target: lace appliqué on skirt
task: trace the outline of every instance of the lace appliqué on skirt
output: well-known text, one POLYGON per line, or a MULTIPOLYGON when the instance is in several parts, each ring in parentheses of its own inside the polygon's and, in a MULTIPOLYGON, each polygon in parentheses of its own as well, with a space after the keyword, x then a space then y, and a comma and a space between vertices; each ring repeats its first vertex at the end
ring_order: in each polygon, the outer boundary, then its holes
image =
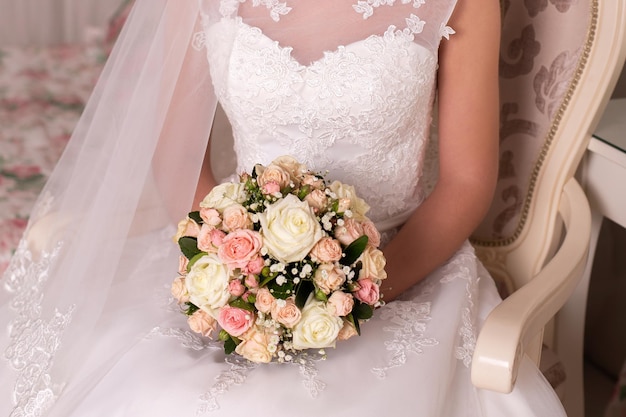
POLYGON ((388 370, 405 364, 409 353, 420 354, 424 352, 424 347, 428 347, 437 345, 438 341, 432 338, 428 338, 424 336, 427 323, 431 319, 430 314, 431 302, 397 301, 386 306, 381 312, 380 319, 390 321, 392 325, 384 327, 384 330, 393 333, 393 339, 385 342, 386 347, 392 354, 391 358, 386 366, 373 368, 372 370, 379 378, 385 378, 388 370))
POLYGON ((55 354, 61 344, 62 333, 71 321, 75 306, 71 305, 63 311, 55 308, 50 318, 42 318, 42 304, 44 287, 49 275, 50 267, 60 250, 61 242, 51 251, 41 253, 39 259, 35 260, 24 239, 22 240, 5 274, 5 287, 8 292, 14 294, 9 306, 17 313, 10 327, 10 342, 4 353, 5 358, 16 372, 17 377, 13 392, 15 406, 10 417, 33 416, 42 416, 53 403, 60 388, 53 385, 50 372, 55 354))

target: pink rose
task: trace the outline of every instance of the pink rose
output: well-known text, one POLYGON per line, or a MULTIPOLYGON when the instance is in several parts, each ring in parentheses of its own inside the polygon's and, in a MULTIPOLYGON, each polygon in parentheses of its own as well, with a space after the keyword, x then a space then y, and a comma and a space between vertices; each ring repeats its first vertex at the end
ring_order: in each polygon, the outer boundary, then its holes
POLYGON ((273 181, 269 181, 271 182, 268 182, 262 186, 262 190, 263 194, 270 195, 281 192, 280 191, 280 185, 273 181))
POLYGON ((223 216, 222 225, 223 229, 230 232, 241 229, 248 229, 252 227, 252 222, 248 213, 246 209, 242 206, 238 204, 234 204, 225 208, 223 212, 223 216))
POLYGON ((276 300, 275 299, 268 289, 264 287, 259 289, 256 295, 255 308, 256 306, 257 310, 265 314, 270 313, 272 307, 276 300))
POLYGON ((305 201, 315 210, 313 211, 318 212, 326 208, 328 202, 328 198, 324 192, 320 190, 314 190, 305 196, 305 201))
POLYGON ((285 300, 276 300, 271 309, 271 314, 273 319, 282 324, 288 328, 291 328, 297 324, 300 320, 302 315, 300 309, 296 305, 292 298, 289 298, 285 300))
POLYGON ((269 363, 272 358, 272 354, 268 349, 270 338, 270 336, 257 327, 253 327, 242 336, 242 341, 235 349, 236 353, 253 362, 258 363, 269 363))
POLYGON ((203 219, 204 223, 214 227, 219 225, 222 220, 220 214, 217 210, 213 208, 201 207, 199 211, 201 219, 203 219))
POLYGON ((361 223, 363 230, 365 234, 368 238, 368 244, 376 248, 380 246, 380 234, 373 222, 369 220, 367 220, 361 223))
POLYGON ((355 297, 362 302, 369 305, 373 305, 378 302, 380 297, 379 292, 379 288, 370 278, 360 279, 357 283, 358 283, 359 288, 354 294, 355 297))
POLYGON ((248 263, 252 259, 257 255, 262 246, 262 236, 257 232, 246 229, 243 229, 232 232, 224 237, 222 244, 218 249, 218 256, 224 263, 228 265, 229 269, 244 268, 248 263))
POLYGON ((253 258, 248 262, 248 263, 242 270, 243 273, 248 274, 260 274, 262 270, 265 265, 264 260, 261 256, 257 256, 253 258))
POLYGON ((351 218, 344 219, 344 226, 338 226, 335 230, 335 236, 343 245, 348 245, 358 238, 364 234, 363 226, 357 221, 351 218))
POLYGON ((174 298, 180 303, 185 303, 189 301, 189 294, 186 287, 185 282, 185 277, 177 277, 173 282, 171 288, 171 293, 174 298))
POLYGON ((216 329, 216 320, 203 310, 199 309, 190 316, 188 318, 188 324, 192 331, 204 335, 202 336, 210 337, 212 332, 216 329))
POLYGON ((256 276, 254 275, 247 275, 245 279, 245 286, 248 288, 253 289, 258 287, 259 283, 259 282, 256 276))
POLYGON ((334 291, 331 295, 328 300, 327 305, 331 311, 337 316, 347 316, 352 310, 354 306, 354 300, 352 295, 341 291, 334 291))
POLYGON ((340 260, 342 256, 342 248, 340 244, 337 240, 330 237, 324 237, 320 239, 312 249, 310 253, 312 260, 322 263, 330 263, 335 262, 340 260))
POLYGON ((217 320, 220 326, 228 333, 232 336, 237 337, 241 336, 244 333, 253 325, 255 318, 253 313, 247 310, 229 306, 225 306, 219 310, 219 312, 217 320))
POLYGON ((346 277, 344 272, 333 264, 325 263, 318 266, 314 273, 313 280, 317 288, 318 288, 326 294, 329 294, 334 291, 338 290, 345 281, 346 277))
POLYGON ((236 297, 238 297, 242 295, 246 290, 246 289, 239 279, 234 279, 230 281, 229 280, 228 289, 230 293, 230 294, 236 297))

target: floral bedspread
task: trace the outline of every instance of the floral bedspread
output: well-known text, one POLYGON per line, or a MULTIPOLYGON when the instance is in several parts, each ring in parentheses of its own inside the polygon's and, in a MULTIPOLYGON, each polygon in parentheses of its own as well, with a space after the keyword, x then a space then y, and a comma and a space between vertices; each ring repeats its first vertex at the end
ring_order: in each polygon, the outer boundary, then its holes
POLYGON ((49 48, 0 48, 0 274, 4 271, 26 225, 29 214, 41 189, 63 151, 101 70, 104 59, 102 49, 96 46, 61 46, 49 48))

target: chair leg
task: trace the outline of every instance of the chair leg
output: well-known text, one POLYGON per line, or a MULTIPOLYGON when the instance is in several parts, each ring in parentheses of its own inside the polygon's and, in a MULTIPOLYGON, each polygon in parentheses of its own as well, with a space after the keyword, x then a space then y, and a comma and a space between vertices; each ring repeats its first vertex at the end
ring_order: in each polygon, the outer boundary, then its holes
POLYGON ((603 216, 592 207, 592 217, 591 238, 587 264, 582 278, 574 292, 557 316, 556 337, 555 345, 557 353, 565 368, 566 376, 564 384, 564 396, 563 401, 568 417, 584 417, 584 377, 583 373, 584 349, 584 327, 589 286, 594 257, 603 216))

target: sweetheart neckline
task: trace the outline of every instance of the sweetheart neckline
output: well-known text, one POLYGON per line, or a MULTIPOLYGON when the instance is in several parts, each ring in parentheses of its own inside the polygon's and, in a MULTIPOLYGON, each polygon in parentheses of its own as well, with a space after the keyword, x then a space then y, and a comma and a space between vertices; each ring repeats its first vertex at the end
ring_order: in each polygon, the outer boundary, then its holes
MULTIPOLYGON (((385 39, 385 34, 390 30, 396 30, 396 25, 390 25, 383 35, 376 34, 372 34, 364 38, 345 44, 338 45, 335 49, 322 51, 322 56, 306 64, 302 63, 292 55, 293 47, 281 45, 279 41, 273 39, 264 33, 262 29, 256 26, 244 22, 240 15, 233 18, 223 18, 227 21, 229 21, 239 26, 253 31, 272 44, 282 52, 284 51, 291 62, 298 66, 298 71, 307 71, 312 69, 319 65, 329 58, 339 54, 350 48, 354 48, 365 43, 373 39, 385 39)), ((423 51, 431 55, 433 54, 425 47, 413 41, 409 41, 409 44, 414 46, 423 51)), ((398 37, 393 38, 397 39, 398 37)))

